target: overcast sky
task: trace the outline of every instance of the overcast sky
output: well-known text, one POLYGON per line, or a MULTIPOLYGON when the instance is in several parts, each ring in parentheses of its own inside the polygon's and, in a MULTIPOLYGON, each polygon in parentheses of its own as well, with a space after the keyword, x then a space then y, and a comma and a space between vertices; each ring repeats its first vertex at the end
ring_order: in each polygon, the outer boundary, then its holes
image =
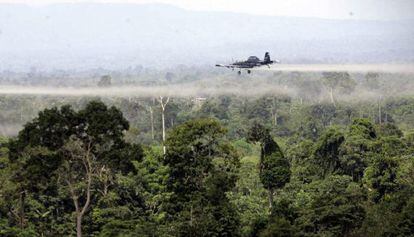
POLYGON ((68 2, 74 3, 77 2, 88 2, 145 3, 165 3, 191 10, 214 11, 227 11, 263 15, 286 16, 314 17, 340 19, 377 19, 381 20, 404 19, 414 19, 414 0, 85 0, 0 0, 0 3, 24 3, 33 5, 68 2))

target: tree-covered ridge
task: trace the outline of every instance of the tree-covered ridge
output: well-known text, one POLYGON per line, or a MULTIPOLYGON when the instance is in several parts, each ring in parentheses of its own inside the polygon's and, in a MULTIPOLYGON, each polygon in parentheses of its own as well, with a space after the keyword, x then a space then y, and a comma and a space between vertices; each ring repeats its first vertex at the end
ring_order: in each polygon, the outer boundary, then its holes
POLYGON ((210 99, 196 109, 186 100, 172 99, 165 110, 166 142, 161 141, 160 111, 156 100, 147 100, 134 104, 121 100, 109 107, 101 101, 82 101, 73 106, 65 105, 42 110, 37 116, 24 125, 17 137, 0 140, 0 236, 257 236, 412 236, 414 227, 413 209, 414 205, 414 137, 411 130, 401 129, 412 122, 401 115, 410 113, 411 102, 396 102, 389 108, 371 114, 358 110, 365 107, 348 107, 343 104, 300 104, 285 97, 269 97, 247 100, 237 97, 221 97, 210 99), (144 116, 131 120, 137 111, 148 110, 151 105, 154 117, 144 116), (142 135, 151 133, 151 123, 154 127, 154 138, 142 135))

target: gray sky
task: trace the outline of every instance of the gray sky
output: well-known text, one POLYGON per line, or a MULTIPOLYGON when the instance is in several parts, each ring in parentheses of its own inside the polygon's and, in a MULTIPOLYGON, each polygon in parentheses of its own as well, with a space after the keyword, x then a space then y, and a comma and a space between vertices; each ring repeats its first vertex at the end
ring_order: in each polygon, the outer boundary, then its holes
POLYGON ((94 2, 103 3, 107 2, 118 3, 165 3, 191 10, 214 11, 227 11, 262 15, 285 16, 316 17, 322 18, 339 19, 372 19, 383 20, 406 19, 414 19, 414 0, 85 0, 0 0, 0 3, 24 3, 32 5, 40 5, 44 4, 68 2, 72 3, 87 2, 94 2))

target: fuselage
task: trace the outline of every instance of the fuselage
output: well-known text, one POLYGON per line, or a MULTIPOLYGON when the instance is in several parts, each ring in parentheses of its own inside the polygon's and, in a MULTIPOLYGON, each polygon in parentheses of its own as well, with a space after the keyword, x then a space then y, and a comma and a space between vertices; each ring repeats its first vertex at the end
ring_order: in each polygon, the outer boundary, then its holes
POLYGON ((232 64, 230 65, 232 65, 239 68, 252 68, 264 65, 268 65, 273 63, 273 61, 267 61, 261 60, 257 57, 255 56, 251 56, 245 61, 236 62, 232 64))
MULTIPOLYGON (((255 56, 251 56, 245 61, 237 61, 231 64, 226 65, 220 64, 216 64, 217 67, 224 67, 229 68, 234 70, 235 68, 242 69, 247 69, 247 73, 251 73, 251 69, 257 67, 266 66, 270 67, 271 64, 276 63, 274 62, 279 63, 279 61, 272 61, 268 52, 266 52, 264 57, 264 61, 255 56)), ((240 69, 239 71, 239 75, 241 73, 240 69)))

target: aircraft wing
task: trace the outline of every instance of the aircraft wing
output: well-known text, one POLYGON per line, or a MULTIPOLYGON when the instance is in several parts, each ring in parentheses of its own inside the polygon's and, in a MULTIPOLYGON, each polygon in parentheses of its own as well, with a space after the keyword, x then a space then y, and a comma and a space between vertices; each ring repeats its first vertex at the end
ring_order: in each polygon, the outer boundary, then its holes
POLYGON ((237 66, 235 65, 230 65, 232 64, 228 65, 221 64, 217 64, 214 66, 218 67, 233 68, 237 68, 237 66))

